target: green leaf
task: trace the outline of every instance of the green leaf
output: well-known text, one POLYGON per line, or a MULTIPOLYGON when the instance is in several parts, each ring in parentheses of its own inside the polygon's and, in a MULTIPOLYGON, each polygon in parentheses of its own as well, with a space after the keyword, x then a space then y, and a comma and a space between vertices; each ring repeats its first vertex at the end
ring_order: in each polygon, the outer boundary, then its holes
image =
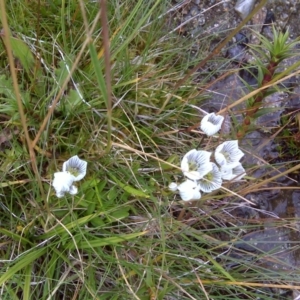
MULTIPOLYGON (((25 42, 20 39, 16 37, 11 36, 11 32, 10 34, 10 43, 13 54, 19 60, 25 71, 29 74, 30 74, 33 69, 35 65, 35 59, 30 49, 25 42)), ((2 39, 7 49, 6 40, 2 35, 2 39)))
POLYGON ((129 212, 127 211, 131 208, 129 207, 123 207, 122 209, 112 212, 109 217, 111 217, 113 220, 114 221, 123 219, 129 216, 129 212))
POLYGON ((96 200, 97 202, 96 195, 95 191, 91 189, 86 194, 86 196, 84 200, 80 202, 81 205, 83 201, 87 206, 87 210, 86 212, 88 215, 94 213, 96 205, 96 200))
POLYGON ((14 54, 20 61, 25 70, 29 75, 33 68, 34 68, 35 62, 34 56, 28 46, 21 40, 17 38, 12 37, 11 40, 11 46, 14 54))
POLYGON ((105 101, 106 105, 108 105, 107 103, 108 99, 107 90, 104 77, 103 70, 101 67, 101 63, 102 65, 101 61, 100 63, 97 57, 97 53, 94 45, 90 43, 89 48, 91 58, 91 62, 92 62, 99 88, 103 97, 105 101))
POLYGON ((0 75, 0 93, 5 95, 8 98, 14 100, 16 100, 13 88, 13 84, 11 78, 7 79, 5 75, 0 75))
POLYGON ((0 233, 6 236, 11 238, 19 243, 21 243, 23 245, 33 245, 29 240, 17 234, 3 228, 0 228, 0 233))
POLYGON ((141 190, 136 189, 133 187, 127 184, 125 184, 119 181, 116 177, 111 174, 108 175, 117 183, 117 185, 123 189, 131 195, 133 196, 140 197, 149 198, 149 195, 148 195, 144 192, 141 190))
POLYGON ((101 247, 109 245, 115 245, 135 238, 143 235, 147 233, 146 231, 142 231, 144 232, 133 233, 125 235, 113 236, 115 237, 100 238, 94 239, 90 241, 85 240, 83 241, 79 241, 75 246, 73 242, 69 243, 67 247, 69 249, 74 249, 77 247, 80 249, 88 249, 96 247, 101 247))
POLYGON ((101 227, 105 225, 105 223, 103 219, 104 218, 98 217, 96 217, 92 219, 91 222, 92 226, 96 228, 97 228, 101 227))
POLYGON ((25 278, 24 283, 23 296, 23 300, 29 300, 31 299, 30 295, 31 287, 32 276, 31 278, 32 270, 32 263, 31 263, 26 266, 24 276, 25 278))
POLYGON ((76 111, 74 112, 79 113, 79 111, 78 110, 83 102, 82 103, 82 98, 80 94, 82 92, 71 89, 66 97, 63 102, 64 109, 66 110, 66 112, 76 111))
POLYGON ((255 119, 259 117, 267 114, 270 113, 276 112, 280 110, 280 108, 278 107, 268 107, 264 108, 261 108, 255 113, 254 117, 255 119))
POLYGON ((46 233, 37 237, 40 240, 47 239, 57 235, 63 235, 68 234, 66 230, 66 229, 70 231, 71 230, 85 224, 89 222, 93 219, 99 216, 104 214, 104 212, 100 212, 98 213, 92 214, 78 219, 67 224, 63 227, 58 225, 58 226, 52 229, 46 233))
MULTIPOLYGON (((6 114, 10 115, 13 121, 17 120, 19 122, 20 120, 17 103, 13 86, 11 78, 7 79, 5 75, 0 75, 0 107, 0 112, 6 114)), ((26 106, 26 103, 29 99, 29 92, 20 91, 23 104, 26 106)))
POLYGON ((5 272, 0 278, 0 284, 1 286, 6 282, 14 275, 20 270, 28 266, 30 263, 39 258, 47 251, 47 248, 46 247, 42 247, 44 248, 37 249, 21 256, 21 257, 13 266, 8 268, 5 272))

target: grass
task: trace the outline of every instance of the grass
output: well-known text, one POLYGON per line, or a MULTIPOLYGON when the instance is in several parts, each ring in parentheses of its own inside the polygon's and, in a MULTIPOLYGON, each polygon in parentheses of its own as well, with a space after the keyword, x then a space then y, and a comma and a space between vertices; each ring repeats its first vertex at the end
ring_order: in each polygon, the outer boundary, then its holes
MULTIPOLYGON (((263 189, 268 182, 300 168, 297 160, 284 174, 255 179, 250 176, 258 166, 247 166, 248 179, 236 185, 230 184, 217 193, 205 195, 201 200, 186 207, 167 189, 168 183, 181 179, 180 160, 185 153, 199 144, 201 135, 198 129, 187 130, 199 122, 199 112, 194 108, 211 95, 200 92, 207 86, 205 81, 196 83, 190 71, 210 55, 206 42, 195 58, 191 52, 193 41, 183 38, 168 25, 174 11, 171 1, 109 1, 107 8, 108 27, 103 21, 106 15, 97 2, 72 0, 43 2, 44 1, 22 1, 1 1, 2 41, 0 68, 1 170, 0 232, 1 236, 0 285, 1 299, 167 299, 286 299, 293 289, 299 289, 297 269, 290 273, 291 263, 286 262, 285 268, 274 270, 262 262, 278 259, 278 255, 262 249, 258 254, 238 249, 237 245, 245 234, 260 229, 265 220, 246 204, 244 197, 250 192, 263 189), (79 192, 76 196, 57 198, 51 184, 53 173, 61 169, 63 161, 76 154, 88 162, 88 175, 78 184, 79 192), (235 213, 243 208, 251 217, 242 219, 235 213), (107 31, 110 47, 107 53, 107 31), (9 25, 12 36, 7 35, 9 25)), ((296 219, 274 219, 266 212, 262 212, 272 228, 289 227, 291 234, 297 234, 296 219)), ((205 140, 201 146, 211 150, 220 142, 215 139, 205 140)), ((272 170, 278 166, 263 162, 272 170)), ((220 136, 221 141, 226 140, 227 136, 220 136)), ((213 37, 205 36, 205 42, 213 37)))

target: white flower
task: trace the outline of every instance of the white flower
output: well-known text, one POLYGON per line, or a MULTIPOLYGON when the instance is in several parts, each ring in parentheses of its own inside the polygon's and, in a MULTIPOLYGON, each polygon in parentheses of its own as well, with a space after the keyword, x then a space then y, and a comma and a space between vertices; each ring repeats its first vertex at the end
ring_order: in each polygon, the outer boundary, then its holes
POLYGON ((181 162, 181 168, 184 175, 188 178, 192 180, 198 180, 202 178, 202 177, 212 170, 212 166, 210 162, 210 159, 211 153, 206 151, 196 150, 194 149, 189 151, 189 152, 185 154, 181 162))
MULTIPOLYGON (((215 159, 216 161, 220 166, 229 165, 233 163, 239 162, 239 161, 244 155, 244 154, 238 147, 238 142, 237 140, 233 140, 231 141, 227 141, 221 144, 216 148, 215 153, 215 159)), ((230 167, 233 168, 233 167, 234 166, 230 167)))
POLYGON ((75 181, 75 177, 70 173, 66 171, 64 172, 58 172, 54 173, 54 179, 52 185, 56 192, 56 196, 59 198, 63 197, 65 193, 69 193, 73 195, 74 195, 77 193, 77 189, 74 185, 73 187, 73 182, 75 181))
POLYGON ((181 198, 183 201, 198 200, 201 198, 200 188, 196 181, 186 180, 177 187, 181 198))
POLYGON ((171 182, 168 187, 170 191, 174 192, 177 191, 177 187, 178 187, 177 183, 173 182, 171 182))
POLYGON ((242 179, 246 174, 246 172, 242 165, 240 164, 237 165, 237 166, 232 169, 232 178, 230 180, 234 181, 238 181, 242 179))
POLYGON ((237 162, 238 163, 233 163, 230 165, 225 165, 221 167, 222 178, 225 180, 236 181, 238 181, 242 179, 246 174, 245 170, 242 166, 241 163, 237 162))
POLYGON ((211 136, 217 133, 221 128, 224 118, 224 117, 220 115, 216 115, 215 113, 210 113, 203 117, 200 124, 200 128, 206 135, 211 136))
POLYGON ((199 186, 202 191, 207 193, 211 192, 220 188, 222 184, 222 175, 218 167, 215 163, 211 163, 212 165, 212 170, 207 174, 199 181, 199 186))
POLYGON ((86 161, 79 159, 78 155, 71 157, 69 160, 63 163, 63 171, 67 171, 74 175, 75 179, 74 181, 78 181, 82 179, 86 175, 87 163, 86 161))
POLYGON ((240 164, 234 168, 233 169, 233 173, 234 177, 230 180, 234 181, 238 181, 242 179, 246 174, 246 172, 242 165, 240 164))
POLYGON ((234 162, 236 163, 232 163, 228 165, 226 164, 222 165, 220 169, 221 175, 223 180, 232 180, 233 176, 233 168, 237 167, 240 163, 238 162, 234 162))

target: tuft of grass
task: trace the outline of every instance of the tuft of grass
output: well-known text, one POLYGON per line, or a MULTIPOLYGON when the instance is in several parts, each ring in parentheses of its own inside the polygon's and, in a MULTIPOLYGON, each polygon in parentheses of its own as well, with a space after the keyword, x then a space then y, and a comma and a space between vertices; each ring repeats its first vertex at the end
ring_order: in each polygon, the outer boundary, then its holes
MULTIPOLYGON (((210 96, 199 92, 207 87, 204 80, 196 83, 188 73, 209 56, 207 44, 213 37, 205 36, 206 43, 195 58, 191 55, 192 43, 179 36, 167 22, 175 9, 172 1, 119 1, 99 2, 67 0, 63 1, 11 1, 1 2, 1 20, 5 33, 2 37, 0 64, 1 72, 0 81, 1 157, 0 210, 1 256, 0 289, 1 299, 167 299, 254 299, 274 299, 273 289, 291 290, 300 288, 294 276, 283 269, 274 270, 264 262, 278 259, 277 254, 264 249, 257 253, 239 249, 239 242, 252 244, 242 239, 244 233, 258 230, 265 221, 256 214, 256 219, 241 219, 234 212, 243 206, 248 213, 255 211, 245 202, 247 193, 262 189, 269 182, 299 168, 299 164, 278 175, 272 173, 278 166, 263 162, 270 170, 270 179, 254 179, 249 165, 247 182, 225 186, 223 190, 204 196, 200 202, 191 204, 182 216, 182 203, 166 188, 170 182, 182 179, 179 163, 183 154, 199 145, 201 133, 193 126, 199 122, 199 114, 195 107, 210 96), (79 192, 76 196, 56 197, 51 185, 53 173, 61 169, 63 162, 75 154, 88 162, 88 173, 84 180, 78 183, 79 192)), ((291 234, 297 233, 297 227, 289 226, 296 220, 273 219, 272 227, 289 227, 291 234)), ((212 150, 219 141, 205 139, 201 147, 212 150)), ((269 85, 284 79, 275 77, 269 85)), ((292 268, 292 263, 285 262, 284 268, 292 268)), ((260 167, 252 165, 252 172, 260 167)))

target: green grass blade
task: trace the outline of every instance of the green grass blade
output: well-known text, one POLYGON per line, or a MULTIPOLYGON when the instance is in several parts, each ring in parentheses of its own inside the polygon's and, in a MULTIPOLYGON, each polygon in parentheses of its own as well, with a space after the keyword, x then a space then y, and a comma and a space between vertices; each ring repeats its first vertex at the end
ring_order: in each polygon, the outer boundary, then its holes
POLYGON ((10 279, 19 271, 23 269, 28 267, 28 265, 39 258, 46 253, 47 249, 46 246, 45 248, 39 249, 34 250, 27 253, 20 257, 16 263, 11 267, 9 267, 7 271, 0 277, 0 285, 4 284, 6 282, 10 279))

